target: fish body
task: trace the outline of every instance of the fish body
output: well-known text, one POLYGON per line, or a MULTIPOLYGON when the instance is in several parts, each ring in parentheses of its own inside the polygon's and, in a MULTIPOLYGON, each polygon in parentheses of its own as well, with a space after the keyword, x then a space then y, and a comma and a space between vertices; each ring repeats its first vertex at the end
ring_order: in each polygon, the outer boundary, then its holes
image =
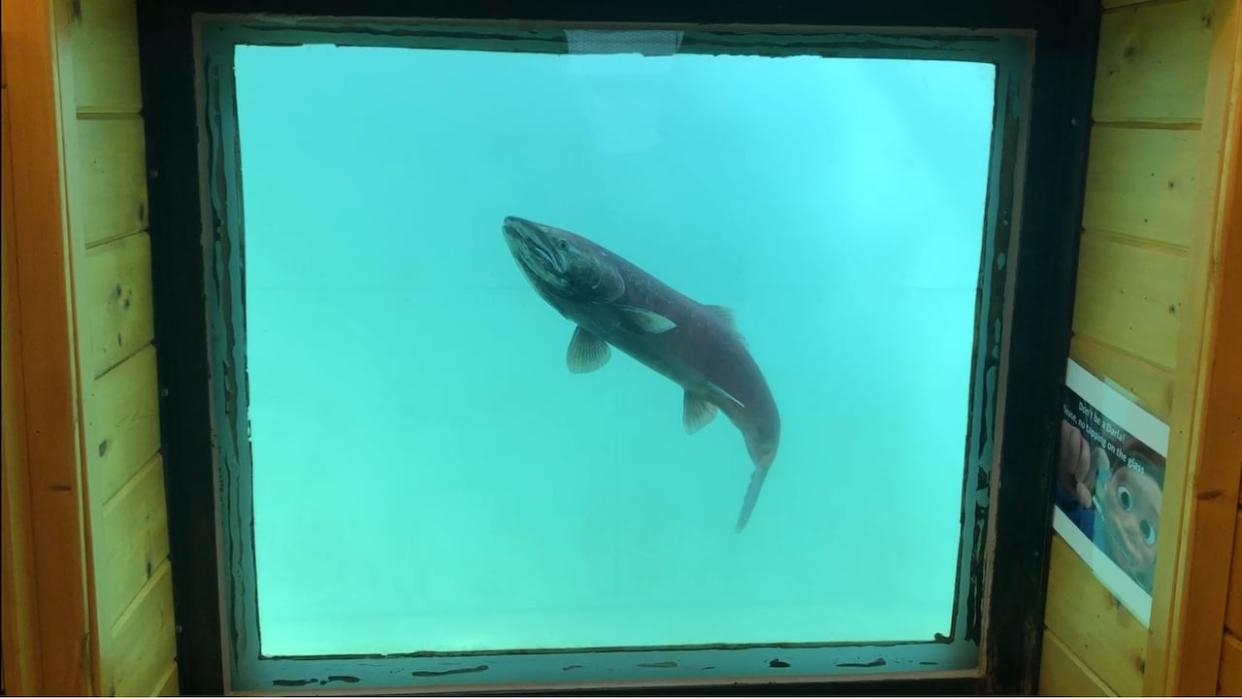
POLYGON ((683 387, 683 425, 691 434, 710 422, 718 411, 723 412, 741 432, 755 468, 737 524, 737 532, 746 525, 778 448, 780 428, 779 413, 764 376, 748 350, 728 308, 697 303, 608 249, 569 231, 512 216, 505 219, 502 229, 507 243, 517 263, 542 298, 576 326, 567 355, 568 368, 577 374, 593 371, 607 363, 612 345, 683 387))

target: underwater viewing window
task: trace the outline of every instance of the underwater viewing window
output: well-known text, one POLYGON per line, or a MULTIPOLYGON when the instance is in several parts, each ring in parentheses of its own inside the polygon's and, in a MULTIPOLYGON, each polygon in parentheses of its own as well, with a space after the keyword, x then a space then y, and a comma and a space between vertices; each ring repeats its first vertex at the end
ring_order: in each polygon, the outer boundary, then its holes
POLYGON ((203 265, 221 629, 231 692, 496 690, 981 676, 988 662, 989 601, 994 592, 996 526, 1033 62, 1032 32, 857 30, 795 26, 594 24, 198 15, 195 22, 203 265))

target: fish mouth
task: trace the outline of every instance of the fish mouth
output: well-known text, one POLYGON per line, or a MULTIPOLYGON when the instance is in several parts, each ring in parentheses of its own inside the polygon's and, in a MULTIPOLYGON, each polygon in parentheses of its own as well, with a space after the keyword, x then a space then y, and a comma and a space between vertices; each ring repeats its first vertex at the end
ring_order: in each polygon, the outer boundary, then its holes
POLYGON ((537 272, 548 272, 559 275, 565 271, 565 263, 549 238, 546 227, 529 220, 514 216, 507 216, 504 220, 502 231, 511 250, 523 265, 537 272))

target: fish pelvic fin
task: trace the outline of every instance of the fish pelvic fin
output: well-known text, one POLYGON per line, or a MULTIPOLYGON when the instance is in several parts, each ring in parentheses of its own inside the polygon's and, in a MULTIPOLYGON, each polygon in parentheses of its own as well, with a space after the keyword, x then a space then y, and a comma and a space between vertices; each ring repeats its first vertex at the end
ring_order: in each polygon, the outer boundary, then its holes
POLYGON ((764 467, 756 467, 753 473, 743 501, 742 507, 737 520, 735 532, 739 533, 745 528, 752 514, 769 469, 764 467))
POLYGON ((587 373, 597 370, 606 364, 610 357, 610 349, 607 343, 592 333, 578 326, 575 330, 570 342, 567 353, 567 365, 571 373, 587 373))
POLYGON ((693 434, 713 420, 719 410, 717 406, 704 398, 686 391, 684 395, 683 408, 683 424, 687 434, 693 434))

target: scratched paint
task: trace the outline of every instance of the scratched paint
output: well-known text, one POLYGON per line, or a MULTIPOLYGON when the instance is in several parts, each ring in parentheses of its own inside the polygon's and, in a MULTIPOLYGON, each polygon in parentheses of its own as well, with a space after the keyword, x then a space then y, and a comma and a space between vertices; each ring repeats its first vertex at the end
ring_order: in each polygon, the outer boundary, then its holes
MULTIPOLYGON (((262 651, 282 655, 761 642, 934 640, 949 633, 957 573, 965 442, 992 107, 992 66, 971 63, 738 57, 581 57, 305 47, 239 49, 237 67, 245 214, 244 254, 244 327, 228 328, 234 343, 245 343, 249 413, 236 430, 250 436, 262 651), (753 467, 740 434, 722 415, 692 436, 682 426, 682 393, 673 383, 615 349, 606 366, 582 376, 565 368, 572 327, 534 294, 502 242, 499 225, 507 214, 553 223, 597 241, 699 302, 729 307, 781 410, 780 446, 754 515, 741 535, 732 526, 753 467)), ((415 677, 482 671, 465 664, 412 669, 415 677)))

